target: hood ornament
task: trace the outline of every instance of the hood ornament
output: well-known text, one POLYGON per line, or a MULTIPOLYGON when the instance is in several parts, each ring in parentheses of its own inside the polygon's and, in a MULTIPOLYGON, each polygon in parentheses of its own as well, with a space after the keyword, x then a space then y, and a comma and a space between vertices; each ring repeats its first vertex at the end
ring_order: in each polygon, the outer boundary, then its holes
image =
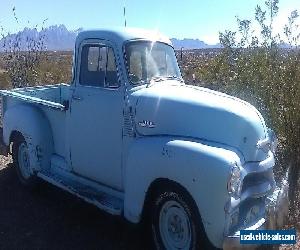
POLYGON ((151 128, 155 128, 156 126, 154 122, 146 120, 144 120, 139 122, 138 121, 138 125, 142 127, 151 128))

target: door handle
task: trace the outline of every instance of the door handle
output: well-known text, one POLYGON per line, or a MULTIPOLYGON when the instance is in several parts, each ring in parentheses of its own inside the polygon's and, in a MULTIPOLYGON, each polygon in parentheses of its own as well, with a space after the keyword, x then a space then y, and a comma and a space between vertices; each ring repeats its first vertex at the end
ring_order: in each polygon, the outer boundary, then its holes
POLYGON ((81 101, 83 99, 79 96, 74 95, 73 98, 74 100, 81 101))

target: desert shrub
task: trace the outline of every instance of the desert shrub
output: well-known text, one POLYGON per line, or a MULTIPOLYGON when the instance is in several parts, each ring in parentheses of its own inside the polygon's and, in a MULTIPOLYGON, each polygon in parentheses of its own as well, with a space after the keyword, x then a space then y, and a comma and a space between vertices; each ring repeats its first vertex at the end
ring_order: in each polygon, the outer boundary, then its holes
POLYGON ((279 137, 280 145, 277 155, 277 174, 282 175, 289 167, 290 198, 293 200, 299 176, 300 166, 300 52, 298 47, 299 39, 299 31, 295 21, 298 19, 298 11, 293 11, 288 19, 284 29, 284 35, 274 34, 273 29, 273 21, 278 12, 278 0, 267 0, 263 7, 257 6, 255 10, 255 16, 254 20, 244 20, 237 18, 238 27, 236 31, 227 31, 220 33, 220 42, 223 47, 222 52, 199 67, 196 73, 197 78, 201 80, 201 84, 207 86, 208 82, 215 89, 237 96, 248 101, 258 108, 265 118, 269 127, 273 128, 279 137), (259 34, 255 35, 258 32, 251 28, 255 21, 260 26, 259 34), (281 40, 285 38, 286 44, 281 40))
POLYGON ((51 51, 47 51, 42 58, 38 68, 37 73, 36 79, 39 84, 55 84, 63 82, 65 83, 69 83, 72 79, 72 60, 73 52, 69 51, 65 52, 63 51, 55 52, 51 51))
MULTIPOLYGON (((38 68, 44 54, 45 46, 45 37, 38 32, 19 32, 17 34, 13 34, 5 31, 4 27, 0 26, 0 35, 2 39, 2 48, 3 52, 1 58, 3 64, 3 68, 10 81, 12 87, 24 87, 30 85, 35 85, 37 82, 38 68)), ((19 21, 16 15, 15 8, 13 8, 13 16, 16 22, 19 24, 19 21)), ((37 31, 37 26, 35 26, 33 31, 37 31)))

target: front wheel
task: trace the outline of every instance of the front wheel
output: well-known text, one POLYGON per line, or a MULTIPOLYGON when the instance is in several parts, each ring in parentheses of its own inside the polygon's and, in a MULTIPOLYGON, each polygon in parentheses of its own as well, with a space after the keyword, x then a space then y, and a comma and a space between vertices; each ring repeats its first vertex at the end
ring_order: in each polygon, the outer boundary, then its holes
POLYGON ((202 228, 201 220, 197 210, 196 206, 190 196, 178 188, 165 188, 164 190, 160 190, 155 196, 155 198, 152 204, 152 230, 155 247, 158 249, 165 249, 169 250, 178 249, 190 250, 201 249, 206 249, 204 245, 205 241, 204 231, 202 228))
POLYGON ((28 146, 24 138, 21 134, 19 134, 14 138, 12 148, 12 156, 14 165, 16 169, 17 175, 21 183, 26 186, 33 187, 36 183, 36 175, 33 174, 31 170, 30 159, 29 151, 28 146))

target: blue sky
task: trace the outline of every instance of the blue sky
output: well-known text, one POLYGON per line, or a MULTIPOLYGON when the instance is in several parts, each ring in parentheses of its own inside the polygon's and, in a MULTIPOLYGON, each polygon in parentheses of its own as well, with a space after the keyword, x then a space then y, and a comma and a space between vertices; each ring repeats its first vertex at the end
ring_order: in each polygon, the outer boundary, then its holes
MULTIPOLYGON (((48 18, 46 26, 57 24, 65 24, 68 29, 76 29, 80 27, 87 28, 97 28, 124 25, 123 12, 124 1, 126 3, 127 21, 128 26, 154 29, 158 29, 165 34, 171 37, 182 38, 198 38, 212 44, 218 42, 218 32, 227 29, 231 29, 235 27, 235 15, 244 18, 252 18, 255 7, 258 4, 263 5, 265 0, 192 0, 188 1, 172 0, 154 0, 150 1, 134 0, 112 0, 108 1, 94 0, 79 1, 63 0, 1 0, 0 17, 0 24, 7 31, 13 32, 22 29, 26 26, 33 26, 37 24, 41 24, 44 19, 48 18), (16 12, 20 21, 16 24, 12 14, 12 8, 16 6, 16 12)), ((279 33, 280 32, 291 10, 298 9, 300 12, 300 0, 280 0, 280 13, 274 24, 279 33)))

